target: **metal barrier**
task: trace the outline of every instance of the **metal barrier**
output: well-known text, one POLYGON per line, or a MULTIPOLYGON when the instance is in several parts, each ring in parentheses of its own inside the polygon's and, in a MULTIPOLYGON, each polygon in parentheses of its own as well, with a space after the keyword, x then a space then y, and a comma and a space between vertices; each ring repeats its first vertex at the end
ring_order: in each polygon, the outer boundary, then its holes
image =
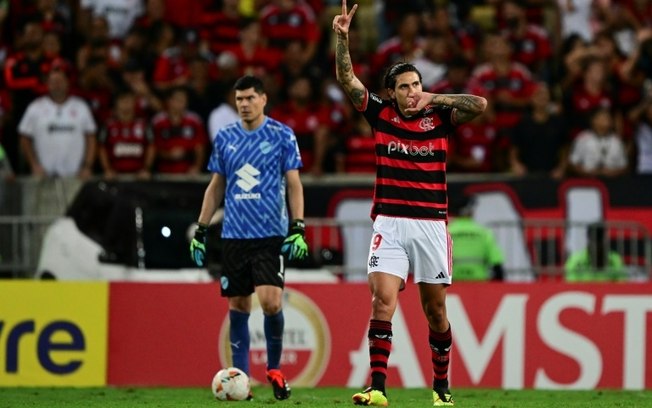
POLYGON ((8 278, 31 278, 36 268, 38 262, 41 246, 42 238, 47 228, 56 217, 54 216, 0 216, 0 276, 8 278))
MULTIPOLYGON (((498 242, 504 252, 506 280, 513 281, 558 280, 563 277, 565 260, 572 251, 586 246, 586 224, 572 224, 559 220, 526 220, 517 222, 495 222, 488 225, 494 232, 498 242)), ((346 281, 366 281, 366 263, 372 228, 371 220, 338 220, 331 218, 307 218, 307 238, 313 256, 309 268, 326 269, 346 281)), ((0 216, 0 276, 15 278, 31 278, 35 272, 41 248, 41 242, 47 228, 58 216, 0 216)), ((611 249, 617 251, 622 257, 631 280, 649 280, 652 276, 652 239, 649 232, 640 224, 624 222, 605 222, 610 239, 611 249)))
POLYGON ((333 273, 347 281, 367 281, 367 260, 369 245, 372 234, 372 221, 369 217, 365 219, 351 220, 339 220, 332 218, 306 218, 306 236, 316 267, 329 269, 333 273))
MULTIPOLYGON (((557 280, 562 278, 564 273, 564 264, 569 254, 587 246, 587 228, 590 223, 571 223, 561 220, 530 220, 495 222, 491 223, 487 226, 494 231, 496 238, 505 255, 505 270, 507 279, 524 281, 533 280, 557 280)), ((609 238, 610 249, 615 251, 623 258, 630 280, 646 280, 652 278, 652 241, 649 233, 645 227, 637 223, 622 221, 605 221, 606 234, 609 238)))
MULTIPOLYGON (((38 262, 42 239, 46 229, 57 217, 61 217, 83 182, 75 179, 57 180, 37 180, 28 178, 12 184, 0 185, 0 230, 0 277, 32 277, 38 262)), ((544 220, 527 219, 520 221, 502 221, 489 224, 505 254, 505 270, 507 279, 513 281, 532 281, 546 279, 559 279, 563 274, 563 265, 569 253, 586 246, 586 223, 571 224, 564 220, 544 220)), ((372 223, 367 213, 371 205, 370 198, 366 197, 345 206, 338 207, 333 218, 306 218, 308 240, 313 256, 313 267, 326 268, 342 278, 351 281, 366 281, 366 263, 372 231, 372 223)), ((621 255, 633 280, 652 279, 652 247, 650 233, 645 226, 636 223, 606 221, 612 248, 621 255)))

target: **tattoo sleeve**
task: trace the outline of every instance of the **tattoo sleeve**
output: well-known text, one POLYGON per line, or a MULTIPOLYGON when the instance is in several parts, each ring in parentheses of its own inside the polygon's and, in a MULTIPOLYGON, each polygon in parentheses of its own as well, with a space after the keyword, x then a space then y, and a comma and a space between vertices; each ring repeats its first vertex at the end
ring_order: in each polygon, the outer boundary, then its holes
POLYGON ((466 94, 435 94, 432 99, 432 103, 436 106, 448 106, 454 108, 455 121, 459 124, 468 122, 479 115, 483 113, 486 108, 487 102, 485 98, 479 96, 466 94))
POLYGON ((337 38, 335 58, 336 64, 336 78, 350 98, 354 106, 358 107, 362 106, 365 94, 365 87, 354 74, 348 44, 348 36, 338 35, 337 38))

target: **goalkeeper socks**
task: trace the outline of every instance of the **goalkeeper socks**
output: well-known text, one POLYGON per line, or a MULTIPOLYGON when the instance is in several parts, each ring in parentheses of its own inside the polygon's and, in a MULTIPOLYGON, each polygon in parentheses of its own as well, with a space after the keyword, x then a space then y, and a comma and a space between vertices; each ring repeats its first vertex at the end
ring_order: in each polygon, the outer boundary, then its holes
POLYGON ((452 337, 450 325, 447 331, 442 333, 436 332, 430 329, 429 334, 429 343, 431 348, 431 352, 433 369, 433 388, 448 389, 448 372, 450 351, 452 343, 452 337))
POLYGON ((274 315, 264 315, 264 331, 266 340, 267 354, 267 368, 268 370, 280 368, 280 362, 283 345, 284 317, 282 309, 281 311, 274 315))
POLYGON ((387 375, 388 360, 391 351, 392 339, 392 323, 389 321, 384 321, 371 319, 368 332, 371 375, 372 382, 371 387, 384 393, 385 391, 385 382, 387 375))
POLYGON ((245 313, 234 310, 229 310, 230 326, 230 340, 233 364, 236 367, 240 369, 249 375, 249 359, 250 337, 249 329, 248 325, 249 313, 245 313))

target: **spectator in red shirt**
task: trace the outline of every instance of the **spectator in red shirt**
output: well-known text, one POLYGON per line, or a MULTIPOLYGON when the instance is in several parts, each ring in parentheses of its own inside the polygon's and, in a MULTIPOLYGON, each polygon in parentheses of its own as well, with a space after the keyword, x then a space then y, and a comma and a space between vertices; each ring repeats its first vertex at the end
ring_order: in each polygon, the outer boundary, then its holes
POLYGON ((463 28, 458 28, 463 22, 458 22, 456 27, 451 18, 451 14, 447 5, 437 5, 422 20, 422 24, 425 32, 429 35, 433 35, 441 36, 445 39, 447 47, 453 54, 457 55, 461 54, 469 61, 475 61, 475 51, 477 47, 477 38, 474 37, 477 30, 468 25, 463 28))
POLYGON ((225 50, 235 47, 240 41, 240 37, 243 17, 240 13, 239 8, 239 0, 223 0, 221 7, 218 11, 212 12, 205 12, 202 17, 200 30, 201 44, 202 49, 210 50, 213 54, 218 55, 225 50))
MULTIPOLYGON (((418 13, 414 12, 406 12, 400 16, 395 35, 380 43, 374 56, 372 66, 378 68, 388 66, 400 60, 411 61, 415 58, 423 54, 425 46, 425 39, 419 34, 420 22, 420 17, 418 13)), ((371 74, 375 77, 380 76, 380 72, 375 72, 371 74)))
POLYGON ((589 57, 584 61, 582 78, 574 84, 570 93, 566 95, 569 104, 567 109, 569 121, 571 128, 571 136, 575 137, 580 131, 589 127, 589 117, 592 111, 598 108, 605 108, 612 109, 614 105, 613 93, 608 82, 607 70, 604 59, 596 57, 589 57))
POLYGON ((541 26, 529 23, 523 1, 509 0, 502 1, 502 16, 505 22, 505 27, 502 33, 512 45, 512 56, 513 60, 524 65, 534 74, 543 80, 549 80, 551 75, 551 65, 553 53, 552 43, 545 29, 541 26))
POLYGON ((156 173, 179 174, 188 174, 193 175, 200 174, 203 168, 206 155, 206 149, 208 142, 205 126, 200 117, 196 114, 187 110, 188 102, 187 92, 181 87, 170 88, 165 99, 166 110, 152 118, 152 128, 156 153, 155 168, 156 173))
MULTIPOLYGON (((621 42, 616 40, 618 33, 607 30, 603 30, 595 35, 595 44, 598 51, 598 55, 605 61, 606 67, 607 80, 611 87, 614 102, 616 126, 619 132, 628 144, 632 141, 633 131, 633 124, 627 120, 626 112, 636 106, 641 99, 642 95, 641 91, 645 75, 629 69, 630 62, 620 46, 621 42)), ((636 54, 636 47, 632 44, 634 47, 630 54, 636 54)))
POLYGON ((30 20, 25 23, 17 40, 17 51, 9 55, 4 65, 3 71, 5 88, 9 91, 13 107, 11 118, 6 128, 7 132, 4 136, 3 144, 10 159, 14 164, 14 169, 21 174, 27 170, 20 159, 19 150, 19 139, 16 130, 19 121, 28 105, 37 97, 48 92, 45 83, 45 78, 49 66, 43 52, 42 46, 43 36, 43 29, 38 21, 30 20))
POLYGON ((116 95, 113 113, 101 129, 99 136, 99 158, 105 178, 111 179, 120 174, 131 174, 144 179, 148 179, 155 155, 152 133, 145 118, 136 117, 136 96, 129 91, 122 91, 116 95))
POLYGON ((175 31, 173 27, 169 25, 163 25, 160 39, 161 43, 160 46, 163 50, 156 60, 152 77, 154 87, 159 91, 164 91, 172 87, 183 86, 187 85, 190 77, 190 61, 198 55, 198 37, 196 31, 175 31))
POLYGON ((299 62, 301 64, 306 64, 312 61, 317 51, 317 47, 320 39, 320 35, 319 26, 315 16, 314 11, 307 3, 297 0, 273 0, 260 11, 259 17, 263 35, 268 41, 269 46, 280 50, 284 50, 288 43, 299 41, 303 46, 299 62))
POLYGON ((42 41, 42 45, 45 68, 46 72, 54 68, 66 70, 68 73, 71 81, 75 82, 75 73, 73 64, 67 58, 62 55, 62 46, 60 34, 53 31, 45 32, 42 41))
POLYGON ((330 130, 328 126, 329 120, 329 113, 327 108, 315 98, 315 94, 312 82, 308 77, 302 76, 295 79, 289 84, 287 101, 277 106, 271 111, 270 116, 292 128, 296 136, 304 166, 303 168, 308 170, 315 175, 321 175, 324 171, 324 165, 323 160, 327 149, 330 130))
POLYGON ((231 52, 236 59, 239 69, 240 76, 245 75, 253 75, 258 77, 262 77, 274 72, 277 70, 283 58, 283 52, 278 49, 269 47, 265 45, 265 40, 261 32, 261 24, 255 19, 246 18, 241 21, 239 41, 237 44, 227 47, 225 52, 231 52))
POLYGON ((19 44, 18 51, 9 56, 5 64, 4 71, 5 83, 7 87, 13 94, 14 101, 18 110, 16 115, 21 116, 24 109, 35 97, 43 94, 47 91, 44 82, 44 78, 47 73, 45 66, 46 59, 43 53, 42 45, 44 32, 42 26, 36 21, 28 21, 23 27, 18 43, 19 44))
POLYGON ((508 132, 518 122, 529 103, 535 84, 529 70, 523 65, 512 60, 510 45, 505 38, 496 33, 486 33, 483 43, 483 50, 486 62, 477 66, 472 73, 469 83, 469 89, 471 93, 485 96, 491 101, 495 114, 495 125, 500 133, 508 132))
POLYGON ((509 145, 506 136, 500 133, 494 123, 494 115, 489 106, 485 112, 471 121, 457 127, 454 135, 449 141, 449 147, 448 168, 450 172, 471 173, 483 173, 498 172, 506 170, 506 159, 505 148, 509 145))
POLYGON ((46 33, 56 33, 65 44, 70 44, 62 52, 68 60, 74 57, 72 53, 76 44, 73 43, 74 38, 72 34, 72 29, 73 25, 70 18, 70 7, 66 4, 64 11, 68 13, 67 15, 63 14, 60 8, 62 4, 56 0, 38 0, 36 5, 37 9, 35 16, 40 22, 43 28, 46 33))

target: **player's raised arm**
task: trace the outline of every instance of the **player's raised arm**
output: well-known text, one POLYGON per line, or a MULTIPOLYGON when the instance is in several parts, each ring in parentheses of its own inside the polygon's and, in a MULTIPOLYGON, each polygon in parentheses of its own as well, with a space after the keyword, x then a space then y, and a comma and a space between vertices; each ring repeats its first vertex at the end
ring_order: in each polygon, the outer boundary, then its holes
POLYGON ((337 36, 335 55, 336 67, 336 78, 350 98, 354 106, 359 109, 362 106, 366 92, 365 87, 359 79, 355 75, 353 71, 352 63, 349 50, 348 37, 351 21, 359 5, 355 4, 349 12, 347 9, 347 4, 346 0, 342 0, 342 13, 334 17, 333 24, 333 29, 337 36))
POLYGON ((406 113, 411 114, 415 114, 428 105, 441 106, 446 106, 454 108, 453 114, 453 119, 456 124, 462 124, 470 121, 484 112, 487 106, 487 101, 484 97, 468 94, 436 94, 425 92, 419 92, 408 98, 413 106, 406 108, 406 113))

